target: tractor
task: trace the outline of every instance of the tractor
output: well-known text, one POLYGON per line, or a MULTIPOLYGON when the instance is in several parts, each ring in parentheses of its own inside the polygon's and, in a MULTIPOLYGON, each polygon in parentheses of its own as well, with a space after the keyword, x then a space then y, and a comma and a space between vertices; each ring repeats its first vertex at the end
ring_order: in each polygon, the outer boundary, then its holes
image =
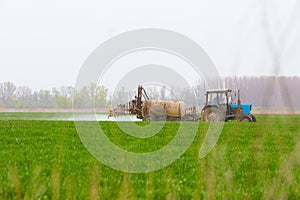
POLYGON ((203 108, 201 112, 203 121, 217 121, 222 122, 230 120, 237 120, 241 122, 256 122, 256 120, 255 116, 250 113, 252 108, 252 104, 241 104, 240 95, 240 90, 238 90, 238 100, 236 104, 233 100, 233 95, 237 96, 235 95, 237 94, 230 89, 214 89, 212 90, 208 90, 205 95, 206 95, 206 101, 203 108))

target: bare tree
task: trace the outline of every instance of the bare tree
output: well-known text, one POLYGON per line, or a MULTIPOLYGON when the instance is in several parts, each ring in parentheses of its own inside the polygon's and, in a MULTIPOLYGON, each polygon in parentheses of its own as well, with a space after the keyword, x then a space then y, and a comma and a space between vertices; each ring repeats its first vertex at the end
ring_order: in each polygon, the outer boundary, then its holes
POLYGON ((1 98, 4 103, 4 104, 8 104, 9 102, 9 100, 13 95, 16 89, 16 86, 11 82, 2 82, 4 83, 0 83, 0 100, 1 98))

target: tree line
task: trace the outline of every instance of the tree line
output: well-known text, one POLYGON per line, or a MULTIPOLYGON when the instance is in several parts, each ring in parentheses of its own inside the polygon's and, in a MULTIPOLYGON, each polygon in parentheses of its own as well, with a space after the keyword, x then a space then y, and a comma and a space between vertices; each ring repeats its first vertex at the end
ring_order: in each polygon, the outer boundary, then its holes
MULTIPOLYGON (((193 86, 189 88, 170 88, 169 91, 165 87, 159 88, 147 88, 147 92, 150 99, 173 100, 184 100, 187 107, 197 104, 202 106, 205 101, 205 92, 212 87, 230 88, 236 91, 240 88, 242 103, 250 103, 256 107, 269 108, 269 107, 292 108, 300 108, 300 93, 297 91, 300 84, 300 77, 266 76, 254 77, 246 76, 240 77, 224 77, 220 80, 212 80, 209 84, 207 80, 200 80, 193 86)), ((53 108, 58 109, 63 108, 72 108, 72 102, 76 108, 110 108, 122 103, 126 103, 134 97, 136 91, 127 91, 125 87, 111 95, 109 94, 107 88, 92 83, 78 90, 71 86, 63 86, 59 88, 46 89, 42 89, 38 91, 33 90, 27 86, 17 86, 10 82, 0 82, 0 108, 53 108)))
POLYGON ((92 83, 89 85, 82 88, 78 91, 72 86, 63 86, 59 88, 46 89, 42 89, 38 91, 34 91, 27 86, 18 86, 18 87, 11 82, 2 82, 0 85, 0 108, 53 108, 57 109, 62 108, 72 108, 72 103, 78 108, 106 108, 110 106, 110 101, 107 93, 107 89, 104 88, 104 86, 97 86, 96 84, 92 83))

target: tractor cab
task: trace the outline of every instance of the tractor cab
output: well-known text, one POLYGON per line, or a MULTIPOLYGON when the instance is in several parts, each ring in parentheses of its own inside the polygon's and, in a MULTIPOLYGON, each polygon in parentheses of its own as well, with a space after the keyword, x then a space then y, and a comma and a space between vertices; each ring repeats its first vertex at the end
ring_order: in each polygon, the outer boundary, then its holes
POLYGON ((250 104, 241 104, 240 97, 240 93, 238 90, 238 99, 237 103, 234 101, 237 94, 230 89, 214 89, 212 90, 208 90, 205 95, 206 95, 206 101, 202 110, 202 114, 204 122, 205 121, 222 121, 235 120, 251 122, 256 121, 256 118, 250 113, 251 111, 252 105, 250 104))
POLYGON ((222 89, 218 90, 208 90, 205 95, 206 95, 206 101, 205 105, 215 105, 226 104, 231 101, 231 89, 222 89))

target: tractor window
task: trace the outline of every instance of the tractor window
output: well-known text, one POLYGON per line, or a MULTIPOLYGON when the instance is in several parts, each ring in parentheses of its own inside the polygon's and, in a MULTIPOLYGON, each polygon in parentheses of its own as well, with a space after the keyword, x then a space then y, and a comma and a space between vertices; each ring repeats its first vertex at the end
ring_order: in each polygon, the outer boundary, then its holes
POLYGON ((217 102, 217 93, 209 93, 208 96, 208 104, 216 104, 217 102))
POLYGON ((219 104, 226 103, 226 97, 225 93, 209 93, 208 96, 208 102, 206 103, 211 104, 219 104))

